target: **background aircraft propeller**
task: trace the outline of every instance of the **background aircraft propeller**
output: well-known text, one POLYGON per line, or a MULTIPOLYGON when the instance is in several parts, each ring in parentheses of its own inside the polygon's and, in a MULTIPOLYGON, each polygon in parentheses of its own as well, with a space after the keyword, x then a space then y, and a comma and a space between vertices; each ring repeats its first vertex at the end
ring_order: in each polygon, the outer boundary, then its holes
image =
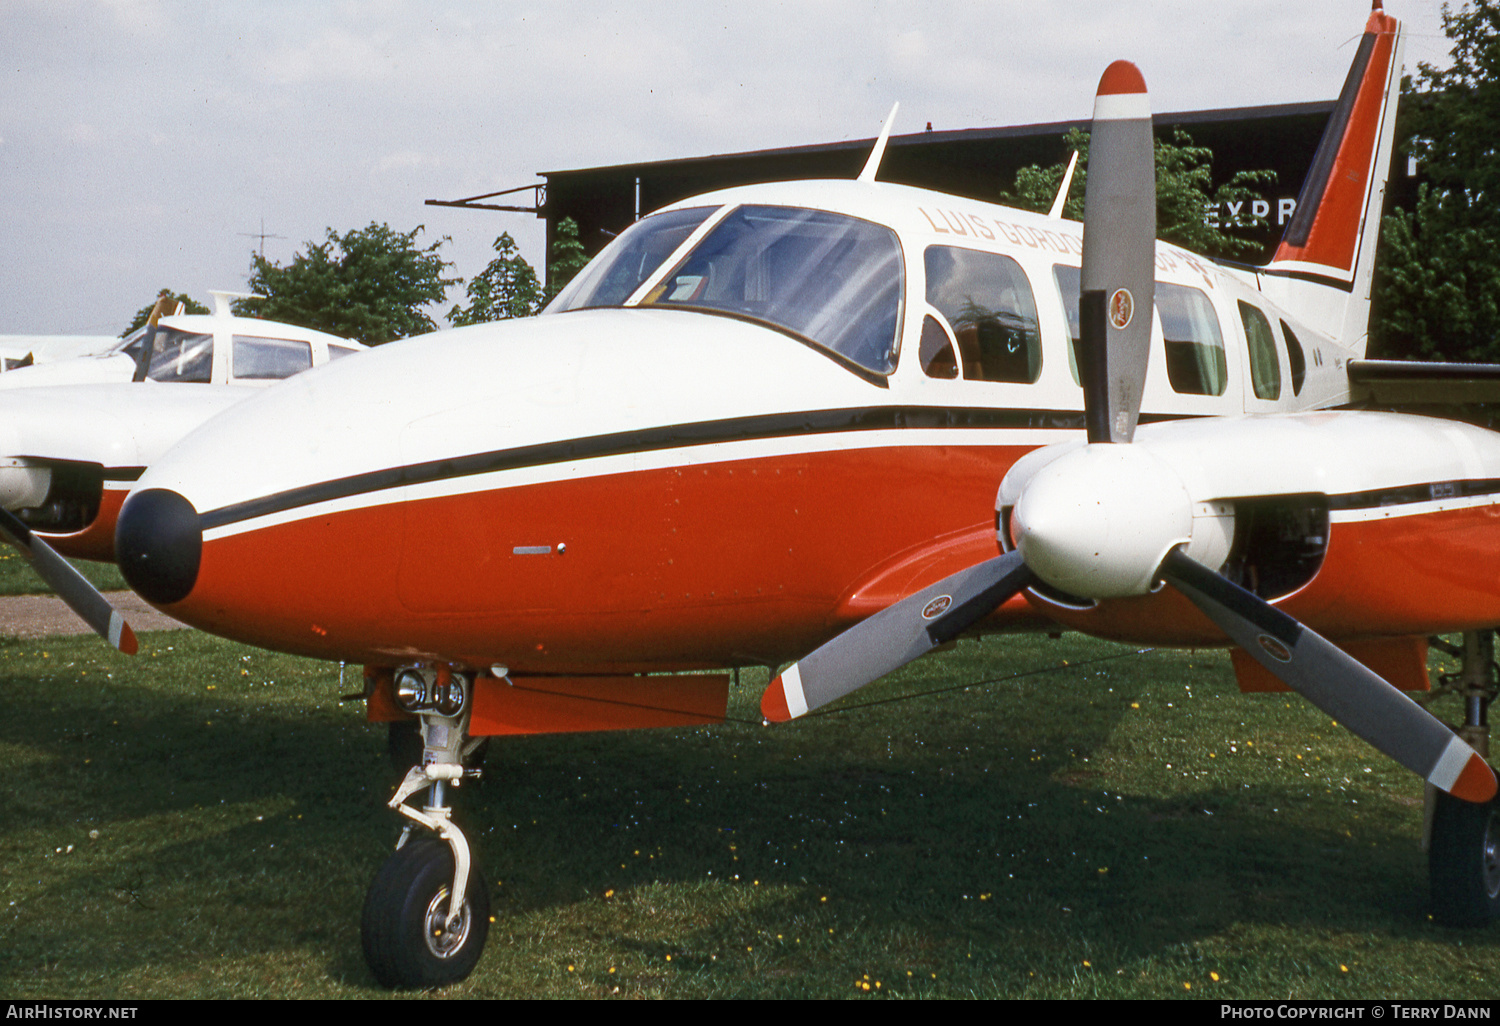
POLYGON ((1166 579, 1275 676, 1380 750, 1444 791, 1471 802, 1486 802, 1496 794, 1496 777, 1484 759, 1444 725, 1358 661, 1269 603, 1193 558, 1193 502, 1170 466, 1133 441, 1147 368, 1154 296, 1155 194, 1152 127, 1144 81, 1134 65, 1118 61, 1104 72, 1096 99, 1084 224, 1078 364, 1083 385, 1088 447, 1063 454, 1022 482, 1012 516, 1017 549, 950 576, 864 620, 775 677, 762 697, 762 713, 770 722, 790 720, 856 690, 959 635, 1020 591, 1042 580, 1084 598, 1103 598, 1146 593, 1154 580, 1166 579))
POLYGON ((98 634, 124 654, 135 654, 138 646, 134 633, 123 617, 91 583, 41 539, 34 536, 26 525, 7 510, 0 508, 0 537, 17 548, 49 586, 98 634))

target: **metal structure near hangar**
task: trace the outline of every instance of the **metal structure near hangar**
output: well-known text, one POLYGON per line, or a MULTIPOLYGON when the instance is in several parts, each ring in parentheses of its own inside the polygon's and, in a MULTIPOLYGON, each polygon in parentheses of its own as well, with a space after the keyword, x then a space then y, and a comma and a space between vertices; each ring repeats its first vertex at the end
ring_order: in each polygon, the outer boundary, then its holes
MULTIPOLYGON (((679 200, 718 189, 766 181, 856 177, 875 140, 869 139, 540 173, 545 182, 459 200, 427 200, 427 204, 530 213, 546 218, 548 253, 552 248, 557 223, 569 217, 579 226, 579 237, 591 257, 638 217, 679 200), (534 190, 533 205, 501 205, 484 201, 534 190)), ((1215 187, 1240 171, 1268 169, 1277 173, 1277 182, 1266 187, 1254 212, 1267 218, 1267 228, 1242 233, 1263 243, 1263 252, 1246 254, 1245 261, 1256 264, 1271 258, 1335 102, 1322 102, 1161 114, 1154 116, 1157 137, 1171 141, 1179 129, 1213 152, 1215 187)), ((1029 165, 1050 166, 1067 160, 1063 138, 1071 128, 1088 128, 1086 120, 1009 127, 923 132, 891 137, 879 179, 992 202, 1014 185, 1016 171, 1029 165)), ((1386 205, 1408 205, 1416 190, 1397 148, 1386 205)))

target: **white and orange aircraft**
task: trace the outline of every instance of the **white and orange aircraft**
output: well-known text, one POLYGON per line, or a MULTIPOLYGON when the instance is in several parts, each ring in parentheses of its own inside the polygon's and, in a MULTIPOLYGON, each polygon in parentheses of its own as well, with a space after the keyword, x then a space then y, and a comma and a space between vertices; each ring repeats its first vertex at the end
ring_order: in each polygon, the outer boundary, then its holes
MULTIPOLYGON (((477 962, 488 928, 488 894, 448 804, 469 748, 490 735, 716 722, 724 714, 728 675, 693 672, 753 664, 785 667, 762 700, 767 720, 786 720, 841 696, 964 631, 1073 630, 1161 645, 1231 646, 1244 688, 1292 687, 1437 788, 1432 856, 1434 901, 1448 919, 1488 920, 1500 905, 1495 776, 1478 752, 1397 690, 1426 688, 1425 637, 1500 625, 1500 436, 1462 423, 1353 408, 1369 394, 1350 375, 1379 373, 1417 387, 1440 371, 1380 368, 1364 361, 1369 289, 1401 67, 1398 26, 1377 4, 1282 246, 1265 268, 1229 267, 1154 240, 1151 120, 1143 79, 1131 65, 1113 65, 1100 82, 1083 224, 876 181, 885 131, 858 180, 779 183, 721 191, 665 207, 626 230, 537 318, 435 333, 291 379, 223 412, 151 465, 123 503, 116 555, 133 588, 169 614, 212 633, 277 650, 366 664, 368 709, 375 720, 420 719, 424 752, 391 801, 408 828, 367 894, 362 939, 373 973, 388 986, 431 986, 463 978, 477 962)), ((1483 689, 1471 702, 1467 736, 1482 744, 1483 689)))

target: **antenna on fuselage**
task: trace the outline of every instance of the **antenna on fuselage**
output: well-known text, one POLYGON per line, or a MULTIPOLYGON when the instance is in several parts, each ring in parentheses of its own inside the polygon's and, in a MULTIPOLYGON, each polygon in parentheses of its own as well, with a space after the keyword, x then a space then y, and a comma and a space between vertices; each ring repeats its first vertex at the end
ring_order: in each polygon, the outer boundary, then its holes
POLYGON ((885 151, 891 128, 899 106, 899 101, 893 106, 876 141, 873 149, 857 180, 863 182, 874 182, 882 158, 885 151))
POLYGON ((1052 218, 1060 218, 1067 199, 1079 155, 1078 151, 1074 150, 1064 175, 1058 192, 1048 215, 1052 218))

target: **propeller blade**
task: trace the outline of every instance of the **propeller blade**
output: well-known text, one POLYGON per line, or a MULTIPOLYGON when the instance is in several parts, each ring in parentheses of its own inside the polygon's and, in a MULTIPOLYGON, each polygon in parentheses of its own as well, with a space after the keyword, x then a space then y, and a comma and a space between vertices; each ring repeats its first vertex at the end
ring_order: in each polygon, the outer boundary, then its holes
POLYGON ((1162 565, 1162 574, 1239 645, 1277 677, 1358 736, 1437 787, 1465 801, 1484 804, 1497 793, 1496 777, 1484 759, 1447 727, 1367 667, 1285 613, 1177 550, 1168 555, 1162 565))
POLYGON ((1106 69, 1098 88, 1092 126, 1085 203, 1080 298, 1080 340, 1077 356, 1084 393, 1088 442, 1128 443, 1134 436, 1145 381, 1154 300, 1155 182, 1152 122, 1145 82, 1135 65, 1118 60, 1106 69))
POLYGON ((0 537, 17 548, 54 592, 96 632, 122 653, 136 654, 138 646, 134 633, 124 618, 97 589, 72 566, 9 511, 0 508, 0 537))
POLYGON ((762 715, 771 722, 784 722, 816 709, 884 676, 958 636, 1035 580, 1017 552, 1011 552, 966 568, 894 604, 854 626, 787 669, 770 683, 761 699, 762 715))

